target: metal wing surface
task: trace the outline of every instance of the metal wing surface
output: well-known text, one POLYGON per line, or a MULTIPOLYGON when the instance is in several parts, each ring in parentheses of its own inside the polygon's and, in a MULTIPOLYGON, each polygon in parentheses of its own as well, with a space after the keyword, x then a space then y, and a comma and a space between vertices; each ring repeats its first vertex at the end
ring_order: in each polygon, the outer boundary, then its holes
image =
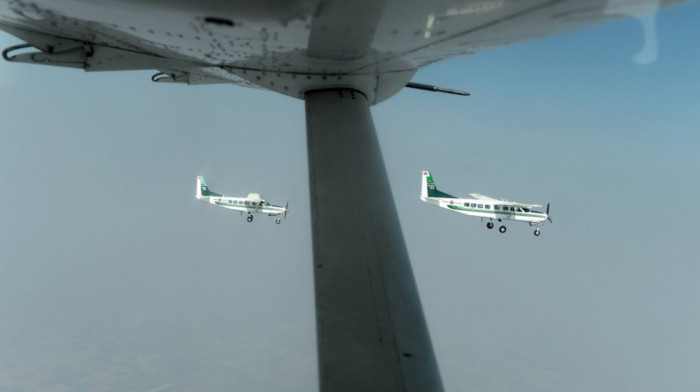
POLYGON ((437 0, 361 0, 350 2, 339 0, 262 0, 258 1, 124 0, 0 0, 0 28, 20 38, 39 51, 15 56, 8 52, 5 58, 26 62, 83 68, 89 71, 135 69, 156 69, 162 72, 153 81, 196 84, 209 83, 228 83, 268 89, 302 99, 304 91, 342 87, 350 87, 364 92, 372 104, 387 99, 402 88, 418 68, 440 61, 611 20, 620 16, 656 11, 659 7, 683 2, 678 0, 437 0))

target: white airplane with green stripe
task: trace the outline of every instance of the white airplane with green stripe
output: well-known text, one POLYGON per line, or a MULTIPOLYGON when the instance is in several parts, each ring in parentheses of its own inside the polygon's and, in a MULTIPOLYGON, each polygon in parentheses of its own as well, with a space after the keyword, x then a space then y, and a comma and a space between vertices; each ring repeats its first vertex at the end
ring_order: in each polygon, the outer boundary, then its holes
POLYGON ((203 176, 197 176, 196 199, 206 201, 212 204, 232 210, 238 211, 247 213, 247 221, 252 222, 254 213, 266 214, 269 216, 277 216, 275 223, 281 224, 280 214, 285 218, 288 210, 288 203, 285 207, 270 204, 266 201, 257 193, 251 193, 244 197, 231 197, 223 195, 210 191, 203 176))
MULTIPOLYGON (((535 208, 541 208, 543 205, 528 204, 501 200, 474 193, 470 194, 471 198, 461 198, 438 190, 430 171, 422 171, 421 201, 459 213, 488 220, 486 227, 491 230, 494 226, 494 220, 500 222, 508 220, 527 222, 532 226, 538 226, 534 232, 535 237, 540 235, 540 227, 546 220, 551 222, 548 203, 546 213, 533 210, 535 208)), ((500 225, 499 232, 506 233, 506 225, 500 225)))

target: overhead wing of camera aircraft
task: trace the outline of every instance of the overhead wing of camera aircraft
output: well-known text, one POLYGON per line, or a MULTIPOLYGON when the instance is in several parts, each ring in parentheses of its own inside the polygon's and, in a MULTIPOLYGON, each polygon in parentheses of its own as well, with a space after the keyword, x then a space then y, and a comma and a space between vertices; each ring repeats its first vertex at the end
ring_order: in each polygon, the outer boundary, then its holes
MULTIPOLYGON (((474 193, 470 194, 471 198, 461 198, 438 190, 433 177, 429 171, 423 171, 422 175, 420 199, 424 202, 435 206, 466 215, 488 220, 486 227, 490 230, 494 228, 494 220, 501 222, 508 220, 526 222, 533 226, 538 226, 533 233, 538 237, 541 233, 539 226, 550 220, 548 203, 546 213, 533 210, 543 205, 527 204, 497 199, 474 193)), ((505 233, 507 229, 503 223, 499 228, 499 233, 505 233)))
POLYGON ((202 176, 197 176, 197 182, 196 193, 195 197, 199 200, 206 201, 212 204, 232 210, 247 213, 247 222, 252 222, 254 214, 264 214, 277 217, 275 221, 278 225, 281 223, 280 215, 286 216, 288 209, 288 203, 285 207, 273 205, 265 200, 257 193, 251 193, 244 197, 233 197, 221 195, 210 190, 202 176))
MULTIPOLYGON (((62 0, 0 0, 0 28, 24 42, 3 50, 4 59, 12 62, 71 67, 87 71, 154 70, 153 82, 191 84, 225 83, 270 90, 306 101, 307 136, 319 371, 319 389, 324 392, 361 391, 439 391, 443 388, 370 113, 370 106, 388 99, 410 83, 416 69, 440 61, 615 19, 621 16, 651 13, 664 6, 683 2, 675 0, 323 0, 62 0), (337 220, 338 206, 352 206, 354 213, 346 216, 341 225, 337 220)), ((648 19, 640 19, 649 32, 648 19)))

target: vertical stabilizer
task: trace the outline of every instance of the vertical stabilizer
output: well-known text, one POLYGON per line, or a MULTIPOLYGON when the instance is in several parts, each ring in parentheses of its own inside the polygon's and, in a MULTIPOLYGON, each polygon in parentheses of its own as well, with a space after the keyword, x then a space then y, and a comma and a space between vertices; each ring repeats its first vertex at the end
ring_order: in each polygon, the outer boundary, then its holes
POLYGON ((455 196, 439 191, 436 186, 430 171, 424 170, 422 173, 421 200, 428 197, 433 198, 456 198, 455 196))
POLYGON ((206 182, 202 176, 197 176, 196 198, 200 200, 207 200, 211 196, 221 196, 221 195, 210 191, 206 183, 206 182))
POLYGON ((422 198, 428 197, 428 186, 432 186, 434 190, 435 186, 431 174, 429 171, 423 171, 422 174, 421 199, 422 198))

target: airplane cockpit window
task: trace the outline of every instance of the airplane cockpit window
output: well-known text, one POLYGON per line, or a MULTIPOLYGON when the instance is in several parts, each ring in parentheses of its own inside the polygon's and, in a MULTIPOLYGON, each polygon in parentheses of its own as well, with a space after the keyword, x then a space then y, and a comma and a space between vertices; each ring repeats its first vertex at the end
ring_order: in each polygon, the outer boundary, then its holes
POLYGON ((256 202, 252 202, 252 205, 255 206, 258 204, 256 202))
POLYGON ((514 213, 515 209, 514 207, 510 207, 510 211, 513 211, 514 213))
POLYGON ((523 211, 526 212, 530 212, 530 209, 526 208, 523 208, 523 211))

